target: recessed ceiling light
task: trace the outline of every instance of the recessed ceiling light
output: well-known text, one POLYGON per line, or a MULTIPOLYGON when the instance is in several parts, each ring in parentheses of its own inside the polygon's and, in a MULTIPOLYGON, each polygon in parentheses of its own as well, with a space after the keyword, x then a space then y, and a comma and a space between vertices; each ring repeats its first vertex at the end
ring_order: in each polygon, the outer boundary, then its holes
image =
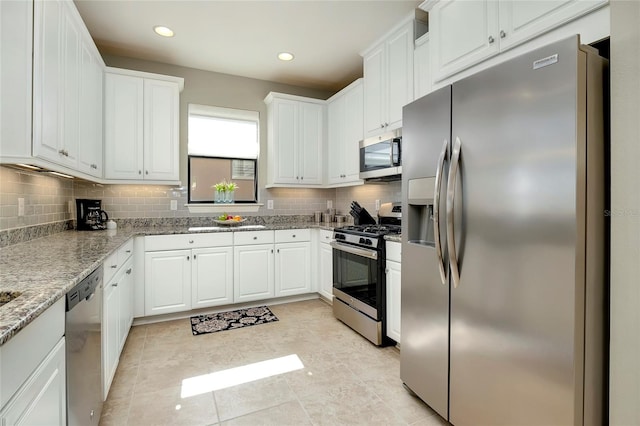
POLYGON ((167 27, 163 26, 156 26, 152 29, 159 35, 165 37, 173 37, 174 35, 174 31, 167 27))
POLYGON ((279 59, 283 61, 290 61, 294 59, 294 55, 288 52, 282 52, 278 54, 278 59, 279 59))

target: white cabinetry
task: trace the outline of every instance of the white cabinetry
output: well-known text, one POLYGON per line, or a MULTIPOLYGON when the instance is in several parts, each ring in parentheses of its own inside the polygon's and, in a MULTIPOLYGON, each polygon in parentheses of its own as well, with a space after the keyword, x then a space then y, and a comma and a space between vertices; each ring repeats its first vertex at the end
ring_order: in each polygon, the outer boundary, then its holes
POLYGON ((606 4, 608 0, 582 0, 536 1, 482 0, 471 2, 462 0, 439 1, 429 10, 430 22, 430 32, 434 78, 434 81, 439 81, 501 52, 522 43, 606 4))
POLYGON ((310 229, 295 229, 293 230, 279 230, 275 231, 275 296, 280 297, 308 293, 311 291, 311 254, 310 229))
POLYGON ((108 257, 104 264, 104 281, 102 327, 102 370, 103 398, 106 399, 119 362, 119 358, 127 338, 133 319, 134 275, 134 263, 132 255, 133 249, 133 239, 131 239, 108 257))
POLYGON ((362 53, 364 73, 364 137, 372 137, 402 127, 402 107, 413 100, 413 67, 414 37, 416 33, 416 25, 423 26, 421 22, 412 19, 395 29, 382 40, 362 53))
POLYGON ((354 185, 364 183, 359 178, 359 141, 363 139, 363 108, 364 104, 363 91, 363 80, 359 79, 354 82, 327 100, 328 130, 328 154, 327 158, 328 182, 329 186, 343 186, 354 185))
POLYGON ((179 94, 183 85, 183 78, 165 76, 111 68, 107 68, 105 79, 105 178, 134 181, 164 181, 177 182, 179 178, 179 94))
POLYGON ((320 230, 318 257, 319 266, 318 275, 319 282, 318 289, 321 296, 331 302, 333 301, 333 250, 329 243, 333 240, 332 231, 324 230, 320 230))
POLYGON ((0 425, 66 425, 66 397, 65 340, 64 336, 65 322, 65 300, 64 296, 0 348, 0 425))
POLYGON ((186 311, 198 308, 227 304, 232 301, 232 287, 233 283, 232 266, 232 234, 227 232, 211 234, 189 234, 145 237, 145 316, 186 311))
POLYGON ((415 42, 414 57, 414 98, 417 99, 431 92, 432 88, 430 58, 429 34, 425 34, 415 42))
POLYGON ((101 153, 102 149, 102 77, 104 64, 73 3, 66 0, 38 1, 34 2, 33 119, 33 155, 97 177, 102 177, 101 153))
POLYGON ((325 101, 272 92, 264 100, 267 105, 268 115, 268 181, 267 186, 295 186, 318 187, 323 183, 323 155, 325 119, 325 101))
POLYGON ((386 332, 387 336, 399 343, 401 338, 401 254, 401 243, 386 241, 386 295, 387 317, 386 332))

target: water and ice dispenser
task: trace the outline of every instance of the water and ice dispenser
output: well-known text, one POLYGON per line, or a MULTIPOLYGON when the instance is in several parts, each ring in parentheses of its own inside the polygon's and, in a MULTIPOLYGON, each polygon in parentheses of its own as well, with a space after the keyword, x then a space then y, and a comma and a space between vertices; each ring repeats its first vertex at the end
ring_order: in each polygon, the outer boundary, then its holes
POLYGON ((408 222, 407 237, 409 244, 413 244, 434 247, 434 197, 435 177, 409 179, 407 192, 408 204, 408 211, 403 214, 408 222))

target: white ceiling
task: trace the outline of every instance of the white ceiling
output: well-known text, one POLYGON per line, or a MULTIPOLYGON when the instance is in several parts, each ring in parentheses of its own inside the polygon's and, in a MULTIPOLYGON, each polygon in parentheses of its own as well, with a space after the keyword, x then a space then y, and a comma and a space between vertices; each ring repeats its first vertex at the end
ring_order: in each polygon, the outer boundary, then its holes
POLYGON ((190 1, 186 0, 159 1, 143 0, 74 0, 77 7, 93 38, 103 54, 132 57, 188 67, 308 87, 337 91, 362 75, 362 59, 358 54, 414 10, 421 1, 411 0, 283 0, 279 1, 211 0, 190 1), (156 25, 168 26, 175 31, 175 38, 161 38, 151 30, 156 25), (278 60, 275 55, 283 50, 295 54, 295 60, 287 63, 278 60))

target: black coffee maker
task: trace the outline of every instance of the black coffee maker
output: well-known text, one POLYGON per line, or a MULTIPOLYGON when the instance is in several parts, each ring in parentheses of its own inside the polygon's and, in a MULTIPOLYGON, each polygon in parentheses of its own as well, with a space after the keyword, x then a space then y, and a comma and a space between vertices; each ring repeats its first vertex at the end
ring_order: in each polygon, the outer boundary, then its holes
POLYGON ((77 230, 102 230, 106 229, 106 223, 109 219, 107 213, 101 209, 101 200, 80 199, 76 199, 77 213, 77 230))

